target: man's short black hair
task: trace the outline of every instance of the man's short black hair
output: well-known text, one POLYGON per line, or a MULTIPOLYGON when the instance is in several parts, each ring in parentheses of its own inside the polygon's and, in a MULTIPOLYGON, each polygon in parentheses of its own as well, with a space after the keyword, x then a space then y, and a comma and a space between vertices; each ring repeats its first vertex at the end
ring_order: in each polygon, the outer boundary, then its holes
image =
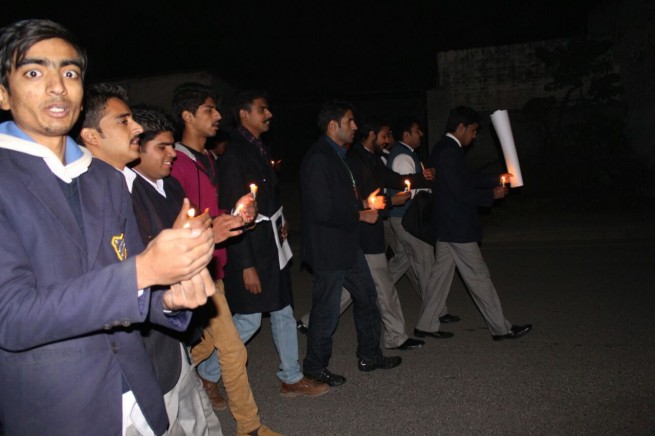
POLYGON ((128 98, 126 90, 122 87, 118 85, 105 83, 98 83, 89 87, 85 93, 84 104, 84 109, 82 113, 82 119, 81 128, 93 128, 102 133, 99 124, 104 115, 104 111, 108 103, 111 98, 116 98, 127 104, 128 98))
POLYGON ((331 100, 324 103, 317 117, 317 124, 322 133, 326 133, 328 125, 330 121, 336 121, 338 124, 348 111, 354 111, 353 106, 351 103, 345 101, 335 100, 331 100))
POLYGON ((377 118, 373 118, 359 124, 356 136, 356 141, 361 142, 365 140, 368 136, 369 132, 373 132, 377 136, 381 129, 385 126, 389 126, 390 125, 377 118))
POLYGON ((143 127, 143 132, 139 135, 141 140, 140 144, 142 152, 146 143, 154 138, 162 132, 168 132, 175 133, 175 127, 173 122, 162 108, 142 105, 132 107, 132 115, 135 121, 143 127))
POLYGON ((447 122, 446 128, 446 132, 450 133, 455 132, 460 123, 465 127, 471 124, 480 124, 481 118, 480 114, 472 108, 464 106, 459 106, 452 109, 449 115, 447 122))
POLYGON ((67 29, 59 24, 49 20, 41 19, 30 19, 16 22, 0 29, 0 82, 9 92, 8 78, 13 68, 21 63, 32 46, 42 41, 55 38, 61 39, 67 42, 77 51, 79 58, 79 66, 81 70, 83 79, 86 71, 87 63, 87 55, 85 51, 78 42, 76 37, 67 29))
POLYGON ((182 113, 185 111, 189 111, 195 115, 198 109, 208 98, 212 98, 218 104, 218 96, 212 87, 196 82, 186 82, 176 87, 173 93, 172 102, 172 108, 175 121, 182 123, 182 113))

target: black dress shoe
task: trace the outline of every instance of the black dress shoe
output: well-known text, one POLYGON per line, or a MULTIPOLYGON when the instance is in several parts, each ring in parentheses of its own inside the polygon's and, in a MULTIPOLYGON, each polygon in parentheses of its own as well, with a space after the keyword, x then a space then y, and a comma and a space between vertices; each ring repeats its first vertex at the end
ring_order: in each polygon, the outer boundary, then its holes
POLYGON ((415 329, 414 331, 414 335, 418 337, 425 337, 427 336, 438 339, 443 339, 450 338, 454 336, 454 333, 445 331, 426 332, 421 330, 415 329))
POLYGON ((441 323, 454 323, 460 321, 461 319, 460 317, 456 315, 446 314, 446 315, 439 317, 440 324, 441 323))
POLYGON ((492 337, 494 341, 500 341, 504 339, 515 339, 519 338, 528 333, 532 328, 532 324, 524 325, 523 326, 513 325, 508 333, 504 335, 493 335, 492 337))
POLYGON ((332 387, 342 386, 346 382, 346 378, 340 375, 333 373, 326 368, 317 374, 311 374, 305 373, 304 375, 309 379, 319 383, 324 383, 332 387))
POLYGON ((425 343, 424 341, 411 338, 410 337, 400 345, 395 347, 390 348, 392 349, 405 350, 411 350, 423 347, 425 343))
POLYGON ((308 327, 301 321, 303 320, 297 320, 297 329, 301 334, 306 335, 308 330, 308 327))
POLYGON ((399 366, 403 359, 399 356, 382 356, 378 359, 374 360, 363 359, 359 359, 358 366, 359 371, 368 372, 378 369, 390 369, 399 366))

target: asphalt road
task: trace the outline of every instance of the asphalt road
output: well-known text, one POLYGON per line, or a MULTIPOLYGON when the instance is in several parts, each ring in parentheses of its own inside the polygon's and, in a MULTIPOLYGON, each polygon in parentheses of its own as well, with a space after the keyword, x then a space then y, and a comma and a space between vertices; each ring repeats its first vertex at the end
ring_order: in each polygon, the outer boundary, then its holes
MULTIPOLYGON (((384 353, 403 355, 403 364, 396 369, 362 374, 356 368, 354 328, 351 309, 344 314, 335 336, 331 370, 346 376, 349 382, 319 398, 281 399, 276 374, 278 359, 270 333, 270 324, 266 318, 259 334, 248 344, 250 380, 264 424, 287 435, 477 435, 481 434, 506 435, 655 434, 655 323, 652 313, 655 303, 655 240, 612 240, 495 242, 482 245, 507 318, 515 324, 532 323, 535 329, 521 340, 494 342, 459 278, 455 278, 448 301, 449 312, 463 317, 461 322, 442 328, 456 333, 451 340, 429 340, 422 350, 384 353)), ((295 263, 293 272, 297 316, 310 307, 311 277, 295 263)), ((420 301, 404 279, 398 285, 409 333, 413 329, 420 301)), ((225 435, 235 434, 234 422, 228 410, 219 414, 225 435)), ((304 357, 305 339, 300 334, 300 356, 304 357)))

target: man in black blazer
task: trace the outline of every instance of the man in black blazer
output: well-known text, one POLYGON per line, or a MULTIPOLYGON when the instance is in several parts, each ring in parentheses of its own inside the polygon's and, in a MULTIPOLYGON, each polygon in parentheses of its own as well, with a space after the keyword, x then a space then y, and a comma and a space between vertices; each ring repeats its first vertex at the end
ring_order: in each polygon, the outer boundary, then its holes
MULTIPOLYGON (((273 225, 279 225, 272 220, 258 223, 255 227, 227 243, 228 260, 225 269, 225 283, 226 295, 238 331, 243 341, 247 342, 260 329, 263 312, 269 312, 273 339, 280 358, 280 369, 277 374, 281 382, 280 395, 285 397, 306 396, 312 397, 324 394, 330 389, 327 385, 315 382, 304 377, 299 361, 298 342, 295 320, 292 307, 292 292, 289 262, 281 269, 273 225)), ((271 217, 280 209, 276 191, 277 179, 267 148, 261 139, 261 135, 268 132, 273 115, 269 108, 267 94, 256 90, 243 90, 234 97, 233 114, 237 123, 230 146, 222 157, 219 172, 220 206, 228 210, 240 197, 250 191, 250 184, 258 186, 256 197, 260 214, 271 217)), ((278 231, 281 239, 286 239, 288 227, 284 223, 278 231)))
POLYGON ((345 102, 331 101, 324 105, 318 116, 318 127, 325 133, 312 147, 304 157, 301 167, 301 189, 303 212, 303 259, 314 271, 310 322, 307 334, 307 353, 303 365, 304 374, 312 379, 334 386, 342 385, 347 380, 342 376, 331 372, 328 367, 332 351, 332 337, 338 321, 341 290, 345 285, 354 300, 354 315, 358 341, 357 355, 359 359, 358 368, 363 371, 371 371, 378 368, 387 369, 398 366, 402 361, 399 356, 387 357, 383 356, 379 346, 381 325, 374 282, 359 243, 359 222, 375 223, 379 217, 376 208, 365 209, 362 194, 367 196, 371 193, 360 193, 352 173, 345 161, 346 145, 352 143, 357 127, 355 123, 352 106, 345 102))
POLYGON ((488 176, 480 174, 467 164, 463 147, 468 146, 475 138, 480 126, 480 115, 472 108, 460 106, 452 109, 447 123, 446 134, 436 145, 430 158, 430 165, 436 169, 437 179, 434 197, 433 221, 437 237, 436 250, 436 268, 438 292, 449 292, 456 266, 457 267, 476 305, 482 314, 495 341, 518 338, 531 331, 532 325, 519 326, 510 324, 504 317, 501 304, 478 245, 482 238, 482 232, 477 208, 481 206, 491 207, 494 199, 504 198, 508 192, 508 188, 499 183, 502 177, 509 181, 510 174, 488 176))

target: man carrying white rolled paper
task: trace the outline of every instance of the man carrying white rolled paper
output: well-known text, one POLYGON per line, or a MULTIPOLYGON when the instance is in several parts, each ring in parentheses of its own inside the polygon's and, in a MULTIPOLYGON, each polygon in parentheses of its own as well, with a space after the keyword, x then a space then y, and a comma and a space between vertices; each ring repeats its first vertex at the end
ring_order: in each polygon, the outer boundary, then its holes
POLYGON ((482 206, 491 206, 494 199, 505 198, 509 189, 500 182, 503 177, 509 182, 513 174, 481 175, 467 163, 464 148, 472 143, 480 127, 480 115, 472 108, 461 106, 452 109, 447 122, 446 133, 436 145, 430 157, 430 166, 435 168, 438 175, 434 191, 433 223, 437 237, 436 248, 436 267, 438 294, 449 292, 456 266, 459 271, 474 301, 484 318, 494 341, 520 338, 532 329, 531 325, 513 325, 505 319, 499 298, 478 245, 482 238, 482 232, 477 207, 482 206))

